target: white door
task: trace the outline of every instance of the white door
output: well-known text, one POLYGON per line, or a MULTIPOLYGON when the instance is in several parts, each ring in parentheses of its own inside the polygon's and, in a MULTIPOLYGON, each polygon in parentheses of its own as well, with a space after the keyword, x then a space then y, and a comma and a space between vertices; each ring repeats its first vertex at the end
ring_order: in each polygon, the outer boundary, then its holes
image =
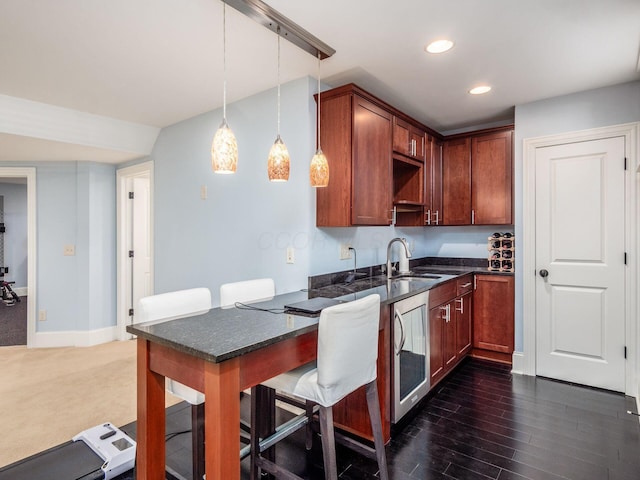
POLYGON ((624 171, 625 137, 608 138, 537 148, 535 153, 536 177, 536 312, 536 371, 539 375, 617 391, 625 392, 625 175, 624 171))
POLYGON ((132 182, 133 197, 131 208, 132 213, 131 230, 131 249, 133 253, 131 271, 131 306, 134 310, 134 321, 135 317, 135 307, 139 299, 152 294, 151 287, 151 262, 150 187, 150 181, 148 176, 144 177, 133 177, 132 182))

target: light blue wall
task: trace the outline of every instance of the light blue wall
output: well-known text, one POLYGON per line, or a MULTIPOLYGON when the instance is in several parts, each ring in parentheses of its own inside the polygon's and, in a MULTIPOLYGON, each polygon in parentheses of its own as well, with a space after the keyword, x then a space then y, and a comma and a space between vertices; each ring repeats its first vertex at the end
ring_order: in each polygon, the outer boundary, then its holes
POLYGON ((197 286, 207 286, 212 290, 214 304, 219 304, 218 290, 221 283, 268 276, 274 278, 279 293, 306 287, 310 260, 309 236, 311 222, 310 215, 313 191, 308 182, 308 164, 314 152, 312 81, 307 77, 281 86, 281 135, 288 148, 291 159, 290 180, 284 184, 268 182, 266 166, 269 150, 276 137, 276 89, 270 90, 227 106, 227 119, 237 138, 239 153, 238 169, 234 175, 218 175, 211 171, 210 151, 212 138, 221 121, 221 109, 186 120, 161 131, 151 156, 154 161, 155 263, 155 293, 197 286), (295 247, 295 264, 285 264, 287 246, 295 247), (201 186, 206 186, 208 194, 206 201, 200 198, 201 186))
POLYGON ((6 229, 4 236, 4 266, 9 267, 9 273, 5 275, 4 280, 9 281, 15 281, 13 288, 23 288, 27 286, 27 263, 28 259, 27 228, 27 184, 0 183, 0 195, 4 197, 4 222, 6 229))
POLYGON ((37 323, 37 331, 58 331, 91 330, 116 325, 116 231, 116 205, 115 166, 88 162, 72 162, 61 164, 42 164, 37 167, 37 268, 38 310, 43 309, 47 311, 47 321, 37 323), (75 256, 63 256, 63 249, 66 244, 75 245, 75 256))
POLYGON ((47 320, 36 324, 37 332, 55 332, 96 329, 116 325, 115 299, 116 295, 116 234, 115 229, 116 203, 115 166, 90 162, 39 162, 35 163, 1 162, 1 167, 36 167, 36 200, 37 310, 47 310, 47 320), (63 256, 63 249, 66 244, 75 245, 76 256, 63 256))
MULTIPOLYGON (((630 83, 562 96, 528 104, 516 106, 515 113, 515 181, 516 251, 522 251, 523 195, 523 139, 640 121, 640 82, 630 83)), ((516 268, 515 343, 516 351, 523 351, 523 293, 522 286, 523 270, 516 268)))

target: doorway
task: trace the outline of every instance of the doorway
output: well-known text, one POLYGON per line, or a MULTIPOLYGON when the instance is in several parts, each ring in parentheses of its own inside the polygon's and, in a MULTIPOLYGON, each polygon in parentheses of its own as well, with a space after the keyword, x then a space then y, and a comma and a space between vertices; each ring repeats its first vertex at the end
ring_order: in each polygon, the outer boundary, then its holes
POLYGON ((36 258, 36 169, 32 167, 27 168, 11 167, 0 167, 0 178, 15 182, 26 183, 27 193, 27 207, 26 205, 27 217, 26 221, 27 227, 27 247, 26 245, 27 257, 26 291, 20 289, 17 293, 21 296, 26 295, 26 344, 28 348, 34 346, 36 331, 36 326, 35 315, 37 302, 36 301, 36 267, 37 263, 36 258))
POLYGON ((153 168, 152 161, 117 170, 117 229, 118 233, 117 246, 117 276, 118 280, 117 297, 117 314, 118 338, 123 341, 132 337, 126 331, 126 326, 134 322, 135 306, 140 298, 152 294, 154 289, 153 282, 153 168))
POLYGON ((638 324, 636 295, 638 242, 636 212, 638 178, 636 172, 638 123, 524 140, 524 185, 523 338, 524 372, 636 395, 635 374, 638 324))

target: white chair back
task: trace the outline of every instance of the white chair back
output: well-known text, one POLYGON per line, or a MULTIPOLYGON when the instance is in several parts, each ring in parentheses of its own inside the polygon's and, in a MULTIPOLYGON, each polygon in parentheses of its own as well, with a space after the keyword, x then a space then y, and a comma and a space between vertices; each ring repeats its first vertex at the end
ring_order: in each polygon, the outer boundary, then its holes
POLYGON ((211 295, 208 288, 201 287, 170 292, 141 298, 138 303, 138 307, 134 314, 135 323, 147 322, 157 320, 165 320, 201 314, 206 312, 211 309, 211 295))
POLYGON ((318 329, 317 382, 325 405, 331 405, 358 388, 376 379, 377 374, 376 365, 378 354, 379 321, 380 313, 380 296, 376 293, 361 299, 323 309, 320 316, 318 329))
POLYGON ((270 299, 275 296, 275 284, 273 279, 269 278, 264 278, 223 284, 220 288, 221 307, 227 307, 232 306, 237 302, 243 303, 270 299))
MULTIPOLYGON (((140 298, 134 317, 136 323, 158 320, 168 320, 205 313, 211 309, 211 295, 208 288, 201 287, 176 291, 140 298)), ((167 391, 193 405, 198 405, 204 402, 204 394, 167 377, 166 382, 167 391)))

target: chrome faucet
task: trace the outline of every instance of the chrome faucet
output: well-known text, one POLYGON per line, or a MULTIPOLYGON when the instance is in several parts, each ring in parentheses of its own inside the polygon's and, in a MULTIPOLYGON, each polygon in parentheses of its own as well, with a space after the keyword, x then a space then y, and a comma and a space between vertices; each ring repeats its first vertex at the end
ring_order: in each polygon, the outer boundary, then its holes
POLYGON ((392 269, 391 262, 391 251, 393 243, 400 242, 404 247, 407 258, 411 258, 411 254, 405 238, 396 237, 389 242, 387 249, 387 256, 386 267, 387 279, 390 279, 392 275, 391 273, 392 269))

